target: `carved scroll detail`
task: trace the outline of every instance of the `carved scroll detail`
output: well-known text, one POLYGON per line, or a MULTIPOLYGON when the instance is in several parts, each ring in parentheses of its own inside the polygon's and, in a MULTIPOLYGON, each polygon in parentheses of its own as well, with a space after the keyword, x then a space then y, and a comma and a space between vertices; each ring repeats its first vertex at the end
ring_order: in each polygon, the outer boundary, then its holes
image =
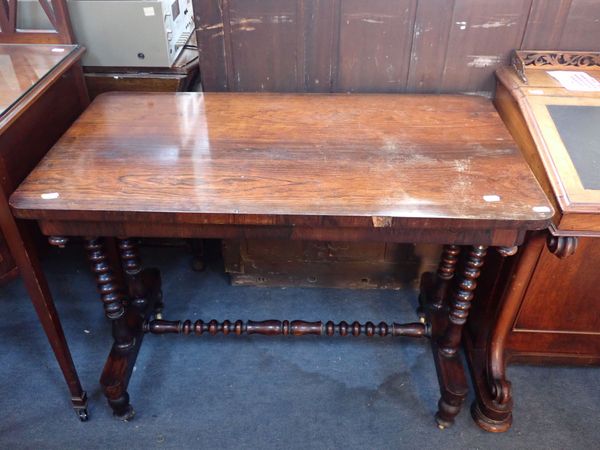
POLYGON ((491 380, 490 385, 491 393, 492 397, 498 404, 503 405, 507 404, 510 402, 512 395, 511 390, 511 384, 508 380, 504 379, 491 380))
POLYGON ((576 68, 581 68, 600 67, 600 53, 592 52, 567 52, 545 51, 532 51, 525 50, 521 51, 515 51, 512 56, 512 65, 518 75, 525 84, 528 80, 525 71, 526 68, 535 68, 548 66, 552 66, 576 68))
POLYGON ((523 66, 545 66, 549 65, 554 66, 591 67, 600 67, 600 54, 596 53, 576 52, 567 53, 565 52, 520 52, 520 55, 523 61, 523 66))
POLYGON ((557 236, 549 235, 547 239, 547 244, 549 251, 555 255, 560 258, 565 258, 574 254, 576 250, 578 245, 578 241, 577 237, 569 236, 557 236))

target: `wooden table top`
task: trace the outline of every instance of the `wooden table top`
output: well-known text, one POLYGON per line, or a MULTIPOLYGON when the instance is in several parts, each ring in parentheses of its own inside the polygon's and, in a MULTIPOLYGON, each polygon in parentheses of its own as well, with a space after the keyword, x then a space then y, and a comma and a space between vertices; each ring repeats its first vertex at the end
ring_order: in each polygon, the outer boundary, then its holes
POLYGON ((490 101, 478 97, 450 95, 336 94, 282 94, 198 93, 166 94, 114 93, 99 96, 11 197, 11 204, 17 217, 45 220, 163 220, 170 223, 193 220, 205 223, 293 225, 326 223, 338 226, 395 226, 410 220, 413 226, 427 226, 437 219, 445 219, 445 226, 493 226, 524 229, 546 228, 553 213, 546 198, 490 101))
POLYGON ((20 44, 0 44, 0 117, 25 94, 45 77, 60 63, 79 47, 75 45, 20 44))

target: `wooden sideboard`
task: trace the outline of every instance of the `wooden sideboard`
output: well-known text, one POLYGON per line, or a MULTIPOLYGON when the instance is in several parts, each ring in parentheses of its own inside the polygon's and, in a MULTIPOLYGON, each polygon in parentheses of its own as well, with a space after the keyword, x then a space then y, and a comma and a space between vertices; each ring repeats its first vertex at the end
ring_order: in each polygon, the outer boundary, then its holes
POLYGON ((600 207, 600 92, 571 91, 565 88, 547 71, 562 71, 568 74, 584 73, 600 82, 600 53, 523 52, 515 52, 514 67, 499 69, 495 105, 552 203, 556 212, 550 230, 530 234, 520 252, 510 263, 497 260, 488 263, 503 265, 503 283, 482 282, 480 294, 492 298, 487 302, 481 302, 475 306, 467 335, 467 348, 478 399, 473 408, 473 414, 479 424, 494 431, 504 431, 510 426, 512 406, 510 387, 504 376, 506 364, 513 361, 579 364, 596 364, 600 363, 600 207), (496 380, 504 380, 500 387, 496 380))

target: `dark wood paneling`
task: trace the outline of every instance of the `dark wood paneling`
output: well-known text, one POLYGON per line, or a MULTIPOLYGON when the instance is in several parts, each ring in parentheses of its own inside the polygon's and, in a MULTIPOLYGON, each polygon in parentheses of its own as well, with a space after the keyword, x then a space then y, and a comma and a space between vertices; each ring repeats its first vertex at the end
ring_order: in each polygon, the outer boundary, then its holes
POLYGON ((201 80, 204 88, 213 91, 224 91, 229 89, 226 59, 224 21, 223 21, 221 0, 194 0, 195 21, 197 29, 196 33, 199 52, 199 62, 201 69, 201 80))
POLYGON ((296 91, 297 79, 299 69, 298 58, 298 41, 303 42, 304 31, 297 14, 297 0, 230 0, 231 54, 233 61, 233 80, 236 91, 296 91))
MULTIPOLYGON (((456 0, 448 39, 443 78, 439 88, 443 91, 492 91, 494 83, 493 73, 496 69, 508 63, 511 51, 520 46, 531 4, 531 1, 517 0, 456 0)), ((435 89, 435 85, 429 87, 435 89)))
POLYGON ((521 47, 522 49, 551 50, 560 49, 561 38, 569 13, 573 0, 534 0, 533 3, 527 27, 521 47))
POLYGON ((336 87, 338 91, 356 91, 369 92, 373 91, 400 92, 405 90, 409 65, 416 6, 416 0, 372 0, 368 2, 361 0, 344 0, 341 5, 338 82, 336 87))
POLYGON ((444 62, 446 57, 448 37, 451 29, 451 21, 454 4, 454 0, 419 0, 417 9, 415 22, 407 88, 408 92, 428 92, 437 89, 441 84, 444 71, 444 62))
POLYGON ((491 92, 493 85, 493 70, 508 62, 509 53, 516 48, 583 50, 598 50, 600 39, 600 2, 591 0, 399 0, 194 0, 197 19, 202 79, 205 90, 286 91, 440 92, 444 91, 491 92))
POLYGON ((573 0, 560 42, 560 50, 598 51, 600 48, 600 2, 597 0, 573 0))
POLYGON ((535 274, 530 283, 526 295, 527 301, 523 303, 514 329, 537 330, 541 331, 569 333, 597 333, 600 329, 600 314, 594 313, 592 306, 598 304, 598 289, 597 266, 591 262, 600 261, 600 239, 592 238, 579 238, 579 244, 575 254, 564 260, 554 256, 546 247, 542 252, 535 274))
POLYGON ((550 50, 565 50, 598 51, 600 47, 600 3, 596 0, 534 0, 527 28, 522 46, 523 49, 550 50))
POLYGON ((304 22, 306 26, 304 54, 304 77, 305 85, 299 87, 299 91, 305 90, 309 92, 330 92, 334 90, 334 80, 337 80, 338 66, 337 58, 339 42, 340 12, 340 6, 341 0, 307 0, 302 3, 307 6, 304 15, 304 22))

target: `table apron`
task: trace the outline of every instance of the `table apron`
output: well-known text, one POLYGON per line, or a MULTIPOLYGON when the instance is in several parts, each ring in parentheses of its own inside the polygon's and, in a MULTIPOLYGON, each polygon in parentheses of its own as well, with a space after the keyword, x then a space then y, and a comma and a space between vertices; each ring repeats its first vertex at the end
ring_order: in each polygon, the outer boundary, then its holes
POLYGON ((48 236, 79 236, 181 238, 230 239, 263 239, 308 240, 317 241, 423 243, 467 245, 505 246, 507 247, 519 245, 523 242, 525 231, 512 229, 484 228, 480 229, 440 228, 441 229, 374 227, 322 227, 223 225, 207 225, 172 223, 93 221, 38 221, 42 232, 48 236))

